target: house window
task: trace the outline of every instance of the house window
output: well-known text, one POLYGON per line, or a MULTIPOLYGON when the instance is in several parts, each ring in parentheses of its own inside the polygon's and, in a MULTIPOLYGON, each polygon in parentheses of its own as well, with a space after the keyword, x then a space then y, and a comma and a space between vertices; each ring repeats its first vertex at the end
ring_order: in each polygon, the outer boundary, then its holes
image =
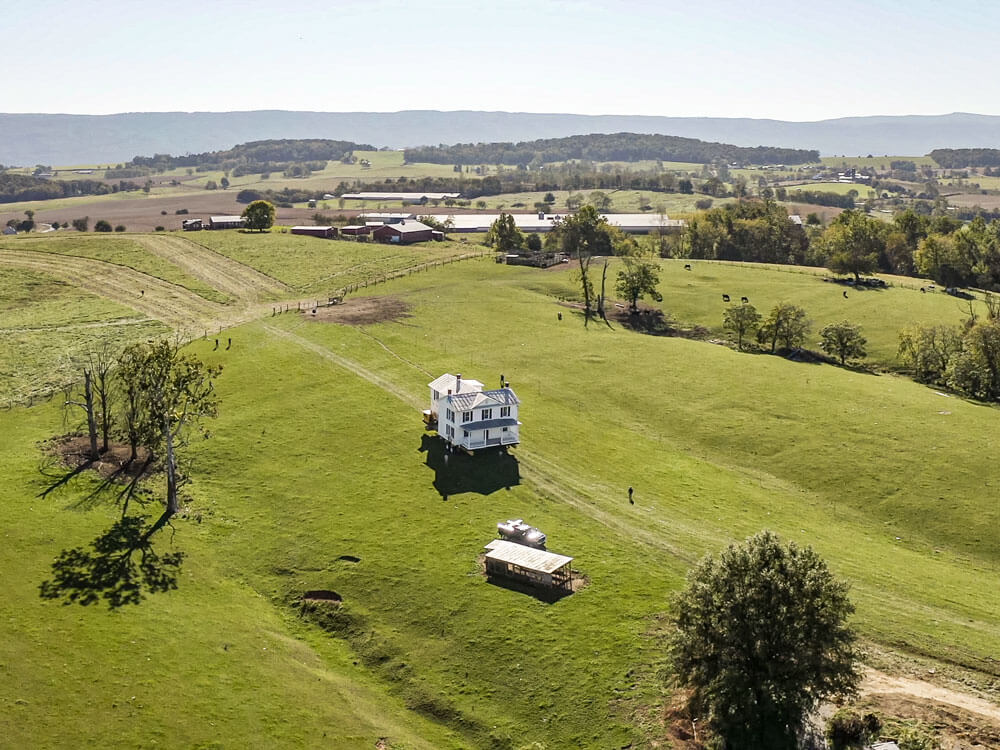
POLYGON ((467 430, 463 430, 463 436, 464 438, 468 438, 469 437, 469 433, 467 430))
POLYGON ((446 412, 446 417, 448 421, 454 421, 454 413, 451 409, 447 409, 446 412))
POLYGON ((487 420, 492 418, 492 409, 483 409, 481 415, 481 419, 487 420))
POLYGON ((500 407, 500 417, 502 418, 510 416, 511 411, 511 407, 507 406, 503 406, 505 407, 500 407))
POLYGON ((462 422, 464 423, 472 421, 473 417, 473 411, 466 411, 462 413, 462 422))

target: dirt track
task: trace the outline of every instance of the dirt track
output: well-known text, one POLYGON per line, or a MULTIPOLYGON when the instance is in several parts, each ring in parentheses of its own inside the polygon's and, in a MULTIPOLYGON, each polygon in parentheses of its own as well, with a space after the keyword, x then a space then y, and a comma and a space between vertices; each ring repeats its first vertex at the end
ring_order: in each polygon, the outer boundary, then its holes
POLYGON ((270 299, 288 293, 288 287, 279 281, 252 268, 213 251, 183 237, 160 235, 136 235, 132 239, 148 251, 173 263, 215 289, 236 299, 248 302, 270 299))
POLYGON ((996 704, 968 693, 956 691, 927 682, 910 678, 891 676, 876 670, 869 670, 861 687, 862 694, 891 694, 914 698, 924 701, 933 701, 965 710, 987 719, 996 726, 1000 728, 1000 707, 996 704))
POLYGON ((113 300, 176 328, 198 327, 222 317, 226 307, 210 301, 182 287, 124 266, 91 259, 47 253, 4 249, 0 251, 0 265, 23 268, 49 274, 67 281, 88 291, 113 300))

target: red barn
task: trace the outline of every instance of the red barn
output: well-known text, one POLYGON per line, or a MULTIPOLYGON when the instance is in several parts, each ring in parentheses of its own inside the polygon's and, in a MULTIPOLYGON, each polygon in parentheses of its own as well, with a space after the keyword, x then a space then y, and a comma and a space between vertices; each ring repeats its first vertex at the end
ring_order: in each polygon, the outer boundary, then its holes
POLYGON ((407 244, 432 240, 434 235, 432 228, 420 222, 412 221, 405 221, 397 224, 386 224, 374 230, 371 235, 377 240, 381 242, 403 244, 407 244))
POLYGON ((329 239, 337 237, 338 232, 337 228, 332 226, 293 226, 290 231, 293 234, 319 237, 329 239))

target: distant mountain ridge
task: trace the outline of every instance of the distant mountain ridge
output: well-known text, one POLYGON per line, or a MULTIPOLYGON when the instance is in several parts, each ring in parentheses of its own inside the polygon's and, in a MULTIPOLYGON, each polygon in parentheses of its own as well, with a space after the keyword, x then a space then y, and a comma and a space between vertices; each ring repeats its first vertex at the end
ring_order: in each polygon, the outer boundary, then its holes
POLYGON ((330 138, 397 148, 475 142, 522 141, 599 133, 629 132, 680 136, 750 147, 770 146, 819 150, 822 155, 923 155, 936 148, 977 148, 1000 147, 1000 116, 956 113, 946 115, 853 117, 809 122, 795 122, 765 119, 515 113, 507 112, 415 110, 385 113, 359 112, 302 112, 279 110, 262 110, 242 112, 166 112, 102 115, 40 114, 0 114, 0 163, 10 165, 63 165, 128 161, 135 157, 163 153, 180 154, 227 149, 238 143, 267 139, 330 138))

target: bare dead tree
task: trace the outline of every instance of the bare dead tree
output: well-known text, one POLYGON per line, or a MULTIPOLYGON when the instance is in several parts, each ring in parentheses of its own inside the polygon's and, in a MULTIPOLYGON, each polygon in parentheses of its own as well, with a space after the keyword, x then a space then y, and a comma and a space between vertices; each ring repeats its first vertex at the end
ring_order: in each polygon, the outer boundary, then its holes
POLYGON ((69 400, 74 396, 69 394, 64 406, 75 406, 83 409, 86 415, 90 448, 88 456, 89 460, 97 460, 100 455, 98 451, 97 422, 92 383, 92 376, 89 369, 84 369, 84 389, 82 394, 77 394, 77 398, 82 395, 82 401, 69 400))

